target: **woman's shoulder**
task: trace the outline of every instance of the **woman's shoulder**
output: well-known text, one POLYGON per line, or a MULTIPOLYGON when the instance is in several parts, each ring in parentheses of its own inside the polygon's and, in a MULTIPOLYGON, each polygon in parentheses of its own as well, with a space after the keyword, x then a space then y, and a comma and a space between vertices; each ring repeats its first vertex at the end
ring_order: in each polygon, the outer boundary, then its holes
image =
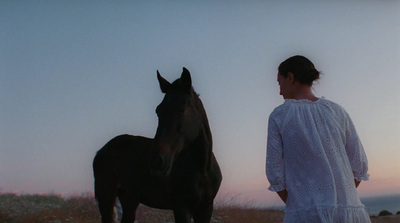
POLYGON ((327 107, 328 107, 333 110, 342 112, 346 110, 339 104, 333 101, 327 99, 323 97, 321 97, 318 101, 323 105, 327 107))
POLYGON ((273 117, 278 116, 284 113, 288 110, 288 106, 290 106, 286 103, 284 103, 278 106, 271 112, 270 117, 273 117))
POLYGON ((321 104, 325 107, 326 111, 335 117, 336 117, 337 120, 345 120, 349 118, 348 114, 345 109, 344 107, 337 103, 327 99, 323 98, 321 101, 321 104))

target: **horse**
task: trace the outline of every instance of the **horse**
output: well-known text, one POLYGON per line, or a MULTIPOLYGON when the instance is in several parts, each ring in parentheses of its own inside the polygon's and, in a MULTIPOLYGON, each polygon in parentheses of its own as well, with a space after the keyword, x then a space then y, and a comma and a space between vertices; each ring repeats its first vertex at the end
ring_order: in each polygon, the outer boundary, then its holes
POLYGON ((203 223, 210 222, 213 210, 213 202, 219 189, 222 179, 221 171, 212 149, 212 137, 207 116, 201 100, 193 88, 190 72, 184 67, 181 77, 172 83, 163 78, 157 69, 157 77, 161 90, 165 95, 161 103, 157 106, 156 111, 158 118, 158 125, 154 139, 141 136, 125 135, 119 135, 109 141, 96 153, 93 163, 95 195, 101 216, 102 223, 113 223, 113 209, 117 197, 122 205, 122 223, 134 223, 136 210, 140 203, 153 208, 173 210, 175 223, 189 223, 192 219, 196 223, 203 223))

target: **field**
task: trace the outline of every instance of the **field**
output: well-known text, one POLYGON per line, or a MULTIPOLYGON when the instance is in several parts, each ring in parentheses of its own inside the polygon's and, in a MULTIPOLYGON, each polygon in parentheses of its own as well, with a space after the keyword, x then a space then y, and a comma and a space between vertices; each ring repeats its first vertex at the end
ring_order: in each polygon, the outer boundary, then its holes
MULTIPOLYGON (((0 194, 0 223, 24 223, 28 222, 37 223, 96 223, 100 222, 100 217, 93 195, 87 194, 65 198, 58 195, 28 195, 0 194)), ((244 204, 240 202, 236 202, 235 199, 224 199, 216 201, 216 207, 211 222, 216 223, 224 222, 229 223, 249 222, 247 223, 268 222, 273 223, 278 222, 282 222, 283 216, 283 211, 259 209, 252 207, 250 202, 244 204)), ((172 212, 170 211, 152 209, 145 206, 140 206, 137 211, 137 216, 140 220, 140 223, 163 223, 174 222, 172 212)), ((388 217, 372 218, 372 223, 389 222, 398 222, 398 219, 393 216, 388 217)))
MULTIPOLYGON (((56 195, 28 195, 0 194, 0 223, 20 223, 33 222, 40 223, 44 222, 49 223, 83 223, 100 222, 100 217, 93 195, 89 194, 66 198, 56 195)), ((275 210, 263 210, 250 207, 231 199, 226 203, 220 200, 215 202, 217 207, 213 215, 211 222, 215 223, 220 222, 272 222, 281 222, 283 218, 283 212, 275 210)), ((145 206, 139 206, 137 213, 137 218, 140 219, 140 223, 161 223, 174 222, 173 213, 169 211, 152 209, 145 206)))

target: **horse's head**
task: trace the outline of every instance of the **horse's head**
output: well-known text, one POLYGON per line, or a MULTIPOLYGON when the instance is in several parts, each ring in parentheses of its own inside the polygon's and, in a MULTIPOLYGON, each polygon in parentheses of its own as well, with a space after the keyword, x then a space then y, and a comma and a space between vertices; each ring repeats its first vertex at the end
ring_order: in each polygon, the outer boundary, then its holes
POLYGON ((157 75, 161 90, 165 95, 163 100, 157 107, 156 111, 158 118, 158 126, 155 138, 155 146, 156 156, 151 166, 152 172, 161 175, 166 176, 170 174, 173 163, 182 151, 198 136, 201 125, 201 115, 196 106, 199 100, 192 87, 191 77, 189 71, 184 67, 181 77, 171 84, 160 75, 157 70, 157 75))

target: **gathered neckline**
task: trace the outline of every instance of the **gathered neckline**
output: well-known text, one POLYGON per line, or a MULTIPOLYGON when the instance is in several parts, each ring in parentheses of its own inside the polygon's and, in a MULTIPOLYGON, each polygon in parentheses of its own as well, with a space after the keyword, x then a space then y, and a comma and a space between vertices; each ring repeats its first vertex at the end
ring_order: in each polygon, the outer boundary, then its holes
POLYGON ((318 99, 314 101, 307 99, 285 99, 285 103, 287 102, 302 103, 306 102, 307 103, 317 103, 321 101, 321 99, 324 99, 324 97, 322 97, 318 98, 318 99))

